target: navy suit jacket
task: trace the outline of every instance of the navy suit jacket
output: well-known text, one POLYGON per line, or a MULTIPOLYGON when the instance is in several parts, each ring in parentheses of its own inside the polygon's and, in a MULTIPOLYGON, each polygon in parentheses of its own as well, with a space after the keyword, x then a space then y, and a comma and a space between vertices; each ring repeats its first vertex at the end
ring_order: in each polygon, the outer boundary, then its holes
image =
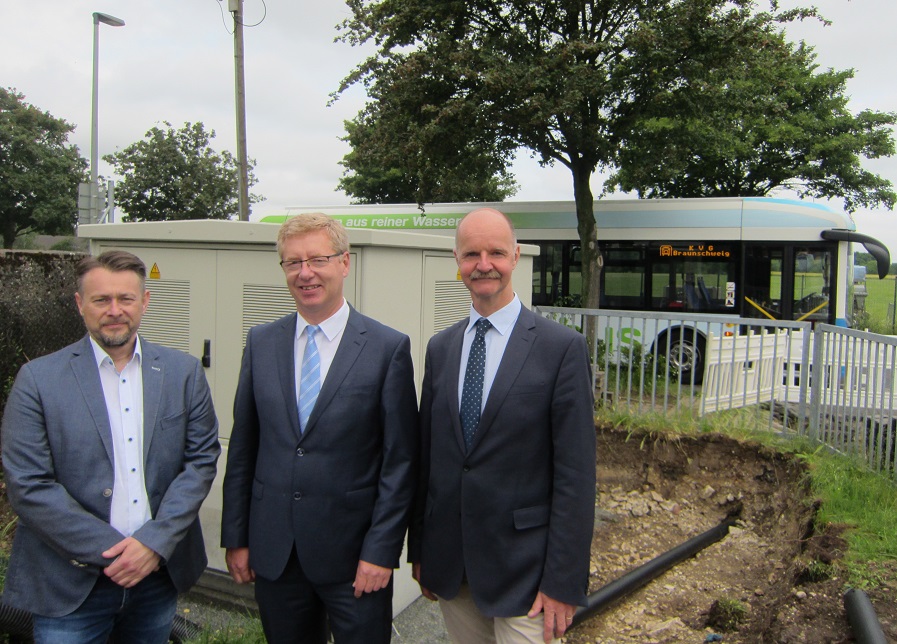
MULTIPOLYGON (((9 500, 19 517, 3 597, 5 604, 46 616, 65 616, 82 604, 103 568, 112 562, 100 554, 124 538, 109 522, 114 480, 112 436, 100 376, 88 335, 82 340, 55 353, 31 361, 21 368, 6 405, 2 425, 2 449, 9 500)), ((219 449, 217 422, 207 381, 199 361, 187 354, 141 340, 144 418, 144 462, 145 484, 153 518, 131 536, 161 556, 178 591, 184 592, 198 580, 207 563, 198 513, 215 477, 219 449)))
POLYGON ((294 547, 307 579, 320 585, 354 580, 359 559, 388 568, 398 567, 414 492, 418 446, 417 407, 409 338, 351 309, 348 322, 304 433, 300 433, 296 398, 294 353, 297 314, 252 329, 248 333, 234 406, 234 424, 229 446, 224 483, 222 547, 248 547, 251 568, 265 579, 279 578, 294 547))
POLYGON ((470 451, 465 448, 459 416, 459 373, 465 320, 435 335, 428 344, 421 402, 421 474, 410 535, 410 560, 421 565, 421 584, 444 599, 457 596, 465 572, 475 604, 486 616, 507 617, 525 615, 540 590, 553 599, 584 606, 588 579, 595 504, 595 435, 592 391, 587 346, 582 335, 522 308, 511 334, 488 397, 470 451))

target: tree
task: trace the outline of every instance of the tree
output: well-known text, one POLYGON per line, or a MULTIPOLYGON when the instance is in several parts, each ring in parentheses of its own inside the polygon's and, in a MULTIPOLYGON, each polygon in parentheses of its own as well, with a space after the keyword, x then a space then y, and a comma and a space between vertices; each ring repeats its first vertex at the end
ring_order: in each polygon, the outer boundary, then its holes
POLYGON ((4 247, 11 248, 16 238, 24 233, 35 232, 46 234, 72 234, 78 219, 78 184, 84 180, 87 163, 80 155, 76 146, 68 144, 67 140, 74 127, 65 121, 26 103, 23 95, 12 89, 0 88, 0 230, 4 247))
POLYGON ((890 182, 861 168, 860 159, 894 155, 895 147, 891 132, 897 114, 864 110, 855 116, 847 109, 846 82, 853 77, 853 70, 818 72, 812 47, 792 44, 763 15, 751 16, 743 8, 713 26, 696 20, 659 22, 630 62, 643 76, 658 70, 675 69, 676 82, 664 83, 668 88, 643 101, 625 129, 616 162, 619 168, 606 185, 648 197, 763 196, 782 187, 803 197, 844 198, 847 210, 882 205, 892 208, 897 197, 890 182), (725 57, 694 57, 675 66, 685 46, 711 53, 718 49, 714 42, 705 45, 706 40, 730 43, 725 57))
MULTIPOLYGON (((372 40, 378 49, 342 82, 341 91, 358 82, 378 91, 375 100, 407 105, 410 114, 420 105, 409 98, 419 85, 437 85, 444 101, 427 105, 427 118, 405 135, 422 143, 425 135, 436 140, 433 130, 458 131, 465 127, 496 144, 495 149, 525 148, 544 164, 561 163, 571 171, 583 262, 583 303, 590 308, 598 305, 600 260, 590 180, 595 170, 614 167, 619 149, 644 102, 669 91, 682 81, 675 71, 690 60, 714 62, 727 55, 729 43, 725 29, 716 28, 700 43, 706 50, 681 41, 664 59, 676 61, 669 69, 654 69, 631 59, 651 51, 646 46, 665 22, 714 26, 754 13, 754 0, 560 0, 535 4, 529 0, 460 0, 436 3, 425 0, 346 0, 354 15, 341 25, 344 40, 356 45, 372 40)), ((768 24, 815 16, 815 10, 800 9, 778 12, 772 1, 773 13, 760 14, 768 24)))
MULTIPOLYGON (((156 221, 186 219, 230 219, 239 216, 238 166, 234 157, 227 150, 217 154, 210 146, 210 141, 216 136, 214 130, 206 131, 202 123, 186 123, 179 131, 165 121, 166 130, 154 127, 147 131, 145 138, 117 152, 103 157, 123 179, 116 185, 115 194, 117 203, 127 215, 124 219, 130 221, 156 221)), ((255 185, 256 180, 252 172, 254 161, 249 160, 249 186, 255 185)), ((264 198, 254 194, 250 196, 250 203, 257 203, 264 198)))
POLYGON ((404 128, 400 124, 404 116, 401 112, 391 114, 392 119, 384 114, 384 103, 370 103, 354 120, 344 122, 348 135, 342 139, 350 143, 352 149, 341 162, 346 170, 337 187, 353 198, 354 203, 378 203, 500 201, 516 193, 517 187, 509 171, 510 155, 490 154, 473 143, 443 136, 425 145, 418 140, 403 137, 404 128))
POLYGON ((352 151, 340 163, 347 169, 338 186, 361 203, 500 201, 514 194, 517 188, 509 169, 516 146, 506 138, 495 135, 492 121, 483 106, 467 101, 450 104, 455 83, 445 83, 444 79, 452 76, 453 70, 448 61, 436 56, 411 61, 412 75, 405 66, 383 66, 368 86, 368 94, 372 99, 354 120, 345 123, 352 151), (430 69, 414 67, 429 64, 430 69))

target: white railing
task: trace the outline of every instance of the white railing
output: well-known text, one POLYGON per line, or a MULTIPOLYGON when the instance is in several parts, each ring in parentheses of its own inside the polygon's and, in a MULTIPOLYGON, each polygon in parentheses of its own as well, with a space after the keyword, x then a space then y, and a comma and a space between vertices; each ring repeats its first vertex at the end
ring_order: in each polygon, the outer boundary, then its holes
POLYGON ((755 411, 759 422, 780 433, 806 435, 837 450, 860 456, 874 469, 890 473, 897 480, 895 449, 897 438, 897 338, 826 325, 781 321, 716 316, 541 307, 539 313, 582 331, 589 339, 597 403, 636 413, 683 411, 697 416, 740 408, 755 411))

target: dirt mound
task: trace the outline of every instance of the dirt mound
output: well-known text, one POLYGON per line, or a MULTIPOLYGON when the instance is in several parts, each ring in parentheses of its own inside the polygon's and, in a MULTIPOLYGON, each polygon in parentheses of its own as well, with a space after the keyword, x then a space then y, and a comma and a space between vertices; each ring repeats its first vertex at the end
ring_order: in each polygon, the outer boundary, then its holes
MULTIPOLYGON (((590 593, 663 553, 712 528, 734 513, 739 517, 727 537, 681 563, 637 591, 580 622, 566 640, 572 644, 650 643, 722 641, 728 643, 795 642, 833 643, 853 641, 843 606, 844 581, 825 577, 830 563, 841 557, 846 545, 837 526, 821 532, 814 530, 815 509, 803 462, 770 449, 716 435, 685 437, 638 435, 608 427, 599 431, 597 457, 598 491, 590 586, 590 593)), ((869 592, 888 637, 897 638, 897 611, 892 588, 869 592)))

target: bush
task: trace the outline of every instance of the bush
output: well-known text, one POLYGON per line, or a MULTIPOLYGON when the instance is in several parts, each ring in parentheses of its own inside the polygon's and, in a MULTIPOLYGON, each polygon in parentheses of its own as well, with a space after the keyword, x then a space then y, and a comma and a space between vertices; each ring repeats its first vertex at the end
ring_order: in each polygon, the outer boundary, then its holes
POLYGON ((85 330, 74 300, 76 285, 75 266, 84 254, 50 252, 0 251, 0 410, 5 404, 9 390, 21 365, 32 359, 59 349, 84 336, 85 330))

